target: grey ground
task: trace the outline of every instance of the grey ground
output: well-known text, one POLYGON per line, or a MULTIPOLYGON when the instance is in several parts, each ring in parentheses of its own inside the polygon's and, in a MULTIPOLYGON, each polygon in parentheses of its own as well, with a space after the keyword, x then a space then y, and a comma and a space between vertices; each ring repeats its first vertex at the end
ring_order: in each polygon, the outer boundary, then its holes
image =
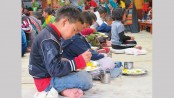
MULTIPOLYGON (((148 72, 148 74, 143 76, 121 76, 121 78, 117 78, 113 80, 112 80, 110 84, 103 84, 98 81, 94 81, 93 84, 94 84, 93 88, 88 91, 86 91, 84 97, 82 98, 152 98, 152 36, 149 32, 143 31, 139 32, 141 33, 127 33, 125 34, 134 36, 139 45, 140 45, 149 52, 145 55, 133 56, 135 55, 117 54, 112 54, 113 60, 118 61, 123 61, 121 62, 128 61, 133 61, 134 63, 134 67, 137 68, 142 68, 147 70, 148 72)), ((22 59, 22 81, 21 85, 22 89, 21 88, 22 94, 22 98, 32 98, 36 91, 35 85, 33 84, 33 80, 31 76, 28 73, 28 69, 29 53, 27 53, 22 59)), ((61 97, 60 97, 58 98, 63 98, 61 97)))

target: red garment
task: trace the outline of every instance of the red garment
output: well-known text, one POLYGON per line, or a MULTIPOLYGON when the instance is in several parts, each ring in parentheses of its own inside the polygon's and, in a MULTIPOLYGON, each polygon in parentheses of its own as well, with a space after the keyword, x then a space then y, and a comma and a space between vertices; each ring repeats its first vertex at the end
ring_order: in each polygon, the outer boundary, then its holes
MULTIPOLYGON (((36 87, 39 92, 44 91, 50 84, 50 82, 51 78, 42 78, 40 79, 34 78, 34 82, 36 87)), ((86 63, 83 57, 81 56, 83 55, 80 55, 74 59, 76 64, 76 69, 84 68, 86 65, 86 63)), ((61 35, 59 31, 53 24, 48 24, 57 32, 58 36, 62 36, 61 35)))
POLYGON ((147 12, 148 10, 148 5, 149 4, 145 3, 142 8, 142 10, 147 12))
POLYGON ((82 56, 82 55, 77 56, 79 57, 75 57, 75 60, 74 58, 76 65, 76 69, 84 69, 82 68, 86 67, 86 63, 83 57, 82 56))
POLYGON ((97 8, 97 5, 95 1, 93 0, 90 1, 90 6, 95 8, 96 6, 97 8))
POLYGON ((34 82, 36 87, 39 92, 44 91, 50 84, 50 82, 51 78, 43 78, 41 79, 34 79, 34 82))
POLYGON ((82 30, 81 33, 81 34, 87 36, 85 35, 89 35, 95 32, 94 31, 92 28, 86 28, 82 30))
POLYGON ((60 38, 61 36, 61 35, 59 31, 56 27, 57 26, 52 25, 54 24, 49 24, 57 33, 60 38))
POLYGON ((85 6, 85 10, 89 10, 90 8, 91 7, 92 7, 96 8, 97 6, 96 2, 93 0, 92 0, 88 3, 90 4, 85 6))

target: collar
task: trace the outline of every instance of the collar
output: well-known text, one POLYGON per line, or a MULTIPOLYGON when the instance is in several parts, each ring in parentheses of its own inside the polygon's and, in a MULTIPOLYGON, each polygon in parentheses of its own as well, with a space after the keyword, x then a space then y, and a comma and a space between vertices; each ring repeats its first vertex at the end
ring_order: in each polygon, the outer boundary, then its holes
POLYGON ((50 28, 53 28, 54 32, 55 30, 56 32, 60 38, 61 36, 61 35, 59 31, 56 27, 55 25, 51 24, 48 25, 52 27, 50 28))

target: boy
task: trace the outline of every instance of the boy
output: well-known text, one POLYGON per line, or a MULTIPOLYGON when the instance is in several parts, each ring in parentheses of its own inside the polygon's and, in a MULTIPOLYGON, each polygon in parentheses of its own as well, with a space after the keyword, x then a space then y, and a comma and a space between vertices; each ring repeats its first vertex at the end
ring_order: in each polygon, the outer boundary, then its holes
POLYGON ((111 26, 111 36, 112 34, 111 38, 112 48, 115 49, 122 49, 131 48, 135 46, 136 46, 137 42, 135 41, 133 36, 127 36, 124 34, 125 28, 124 30, 124 26, 121 21, 123 16, 122 11, 122 9, 120 8, 116 8, 118 9, 113 10, 112 17, 114 21, 113 22, 111 26))
POLYGON ((63 41, 63 49, 64 51, 63 56, 69 59, 74 59, 74 57, 75 57, 89 49, 90 49, 90 50, 92 54, 91 60, 98 60, 104 57, 104 55, 102 54, 97 53, 97 51, 92 50, 91 47, 83 35, 85 34, 88 35, 87 33, 83 33, 87 31, 85 29, 88 29, 86 28, 91 29, 88 27, 93 24, 95 20, 94 20, 92 16, 92 12, 84 11, 83 13, 82 11, 84 18, 84 28, 81 32, 82 33, 77 34, 70 39, 63 41))
POLYGON ((110 16, 106 16, 105 19, 106 22, 104 22, 101 24, 102 25, 98 27, 97 30, 99 32, 106 33, 110 33, 111 29, 111 25, 113 21, 112 17, 110 16))
POLYGON ((70 38, 76 34, 82 29, 82 25, 84 21, 82 17, 82 13, 76 8, 71 6, 65 6, 58 10, 56 14, 56 18, 54 23, 46 26, 38 35, 35 39, 32 45, 31 53, 30 54, 29 69, 29 73, 33 76, 36 87, 39 92, 44 91, 49 91, 53 86, 60 94, 69 98, 79 98, 83 95, 83 91, 81 90, 87 90, 91 88, 92 86, 92 79, 90 75, 85 71, 75 72, 77 69, 82 69, 86 66, 86 62, 90 61, 91 57, 91 53, 88 50, 76 57, 72 60, 67 60, 69 59, 62 58, 62 52, 61 41, 60 43, 61 38, 65 39, 65 40, 70 38))

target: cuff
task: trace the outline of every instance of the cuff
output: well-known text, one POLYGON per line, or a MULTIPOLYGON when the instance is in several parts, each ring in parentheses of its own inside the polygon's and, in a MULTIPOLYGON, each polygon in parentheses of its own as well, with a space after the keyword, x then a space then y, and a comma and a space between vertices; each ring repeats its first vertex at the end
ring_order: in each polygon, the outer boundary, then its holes
POLYGON ((74 62, 75 60, 76 68, 77 69, 84 69, 82 68, 86 67, 86 63, 83 57, 82 56, 82 55, 77 56, 79 57, 75 57, 74 62))
POLYGON ((71 71, 75 71, 76 69, 75 61, 74 60, 70 60, 71 71))

